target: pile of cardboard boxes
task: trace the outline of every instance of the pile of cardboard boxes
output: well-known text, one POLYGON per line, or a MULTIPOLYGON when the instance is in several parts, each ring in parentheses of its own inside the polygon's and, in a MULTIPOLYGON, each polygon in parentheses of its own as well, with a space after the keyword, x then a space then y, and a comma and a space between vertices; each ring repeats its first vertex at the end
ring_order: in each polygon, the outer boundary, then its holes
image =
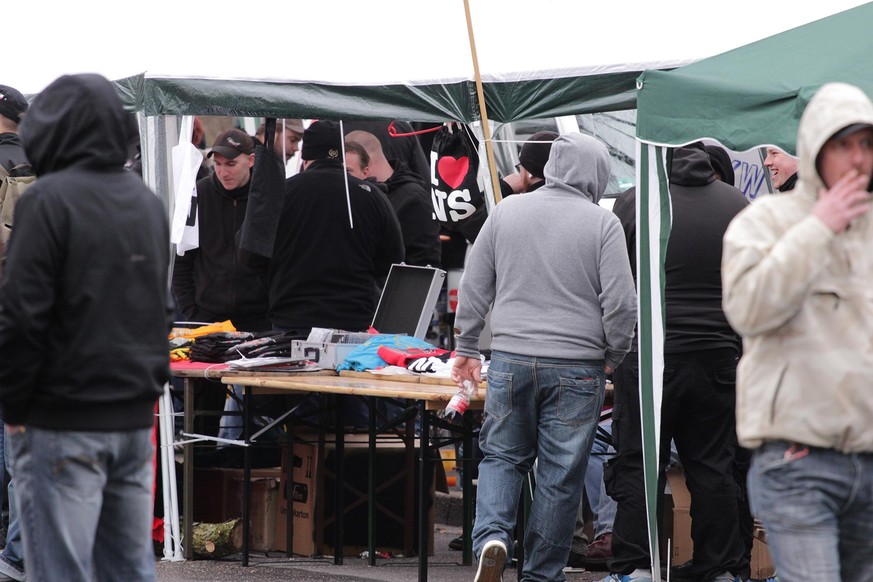
MULTIPOLYGON (((332 555, 336 515, 335 506, 335 448, 333 442, 321 443, 314 441, 294 443, 292 449, 292 484, 287 488, 284 467, 252 470, 250 489, 250 549, 257 551, 285 551, 288 537, 287 515, 289 494, 291 498, 293 553, 301 556, 332 555)), ((407 448, 401 441, 390 442, 380 441, 377 447, 375 468, 376 518, 373 524, 377 550, 412 556, 417 549, 417 448, 407 448)), ((366 435, 346 435, 344 456, 344 508, 340 514, 343 519, 343 555, 354 556, 367 549, 368 523, 368 449, 366 435)), ((218 523, 242 516, 243 473, 241 469, 210 468, 195 470, 194 520, 201 522, 218 523)), ((431 532, 429 546, 431 554, 433 541, 431 532)), ((283 453, 283 461, 290 456, 283 453)))

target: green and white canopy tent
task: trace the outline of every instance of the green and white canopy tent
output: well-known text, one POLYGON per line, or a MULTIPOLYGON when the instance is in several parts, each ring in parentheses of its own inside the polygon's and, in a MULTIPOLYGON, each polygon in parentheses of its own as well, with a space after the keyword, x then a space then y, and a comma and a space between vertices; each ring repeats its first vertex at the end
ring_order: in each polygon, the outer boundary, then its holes
MULTIPOLYGON (((771 144, 793 154, 800 117, 813 94, 823 83, 840 81, 856 85, 873 98, 873 67, 870 60, 873 48, 870 26, 873 21, 873 2, 856 7, 672 71, 645 71, 638 79, 637 108, 637 176, 638 278, 640 298, 640 392, 644 409, 643 433, 647 443, 647 494, 650 516, 654 517, 654 509, 662 382, 664 327, 664 259, 671 226, 671 212, 667 173, 667 149, 709 137, 733 151, 742 151, 771 144)), ((650 540, 657 545, 656 532, 650 525, 650 540)))
MULTIPOLYGON (((28 26, 9 27, 4 32, 4 46, 20 48, 20 53, 6 61, 0 80, 28 94, 37 92, 62 73, 98 72, 115 81, 129 105, 148 120, 143 137, 146 179, 166 201, 168 150, 178 138, 178 115, 216 115, 342 119, 367 118, 474 122, 480 119, 464 0, 336 0, 331 3, 252 0, 243 3, 217 0, 205 4, 170 0, 60 3, 49 0, 30 0, 15 8, 18 22, 40 22, 38 38, 28 26), (51 43, 52 51, 33 49, 37 42, 51 43)), ((499 122, 633 108, 635 100, 635 80, 641 71, 671 69, 809 21, 858 2, 850 0, 796 4, 788 0, 766 3, 741 0, 720 14, 717 26, 712 25, 710 7, 691 0, 676 0, 666 13, 662 5, 624 0, 597 3, 574 0, 545 0, 533 6, 528 0, 468 0, 489 119, 499 122)))

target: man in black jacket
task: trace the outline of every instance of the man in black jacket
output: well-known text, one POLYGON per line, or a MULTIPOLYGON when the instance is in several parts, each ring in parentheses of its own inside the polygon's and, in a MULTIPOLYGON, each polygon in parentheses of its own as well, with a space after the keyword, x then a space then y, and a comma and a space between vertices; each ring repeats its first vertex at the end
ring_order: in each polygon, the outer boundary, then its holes
POLYGON ((40 581, 86 582, 95 579, 154 581, 156 576, 151 540, 154 447, 151 442, 155 403, 169 377, 167 336, 171 322, 168 287, 168 225, 164 206, 135 173, 124 170, 131 125, 112 84, 98 75, 61 76, 37 96, 20 128, 21 142, 39 179, 19 201, 0 290, 0 392, 13 458, 28 577, 40 581))
POLYGON ((318 120, 305 130, 302 153, 304 171, 288 179, 273 253, 268 268, 270 315, 273 326, 290 332, 292 336, 306 338, 312 327, 338 328, 353 331, 366 331, 376 310, 380 286, 393 263, 403 262, 404 252, 400 227, 388 200, 375 187, 348 174, 343 167, 342 138, 338 123, 318 120))
MULTIPOLYGON (((670 172, 670 187, 673 218, 666 258, 664 366, 659 465, 662 478, 658 491, 663 491, 664 469, 669 458, 671 440, 675 441, 691 495, 693 562, 676 569, 670 579, 706 582, 733 579, 743 568, 744 549, 738 526, 737 486, 732 472, 737 445, 735 426, 735 373, 742 342, 727 322, 722 309, 721 262, 723 235, 731 219, 749 203, 739 190, 717 179, 702 142, 674 150, 670 172)), ((613 373, 614 392, 613 439, 618 454, 605 465, 606 492, 618 503, 613 527, 611 577, 606 580, 650 582, 652 578, 647 534, 640 413, 638 355, 633 350, 613 373)), ((635 273, 636 223, 635 190, 628 190, 617 199, 613 210, 622 222, 635 273)))
POLYGON ((254 163, 255 141, 241 129, 230 129, 219 135, 207 157, 214 159, 214 174, 197 181, 199 248, 190 250, 175 259, 172 287, 180 310, 187 320, 210 323, 230 319, 238 330, 259 331, 269 330, 267 290, 264 276, 241 263, 236 238, 245 217, 251 181, 251 169, 254 163))
MULTIPOLYGON (((18 133, 19 125, 28 107, 28 103, 22 94, 12 87, 0 85, 0 163, 9 175, 17 177, 30 175, 32 170, 20 141, 18 133)), ((3 480, 0 478, 0 501, 6 493, 9 507, 5 546, 0 556, 0 582, 7 580, 24 580, 24 549, 22 543, 14 494, 15 486, 10 478, 7 488, 3 488, 3 480)), ((4 435, 0 435, 0 456, 3 460, 0 466, 4 466, 11 477, 14 472, 11 463, 11 455, 7 454, 8 446, 4 435)), ((0 226, 0 261, 5 253, 5 244, 10 231, 5 224, 0 226)))
POLYGON ((386 186, 388 199, 397 216, 401 228, 405 249, 405 263, 411 265, 440 267, 441 243, 439 237, 439 223, 435 219, 429 193, 422 186, 419 179, 402 160, 388 160, 377 137, 367 131, 355 130, 346 135, 347 145, 356 143, 362 146, 369 157, 368 167, 370 176, 386 186))

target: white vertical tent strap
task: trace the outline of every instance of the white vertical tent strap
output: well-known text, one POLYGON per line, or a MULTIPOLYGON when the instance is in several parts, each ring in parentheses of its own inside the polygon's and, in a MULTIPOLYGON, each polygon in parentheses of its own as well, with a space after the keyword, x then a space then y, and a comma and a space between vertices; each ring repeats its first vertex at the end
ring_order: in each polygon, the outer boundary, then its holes
POLYGON ((348 176, 349 176, 348 169, 346 164, 345 155, 344 128, 342 120, 340 120, 339 125, 341 141, 341 151, 344 179, 347 204, 349 219, 350 229, 354 229, 350 196, 348 176))
POLYGON ((660 444, 661 408, 663 385, 665 311, 664 302, 665 274, 664 263, 671 226, 671 212, 666 161, 667 148, 653 146, 637 141, 637 181, 639 185, 636 199, 637 241, 637 276, 639 295, 638 310, 639 364, 639 387, 644 474, 651 560, 653 579, 660 579, 660 553, 658 541, 657 512, 658 486, 658 455, 660 444))
POLYGON ((172 401, 169 388, 169 384, 165 384, 163 393, 159 400, 159 427, 162 475, 162 487, 164 514, 164 552, 163 559, 169 561, 183 561, 182 543, 180 521, 178 506, 178 493, 176 483, 176 473, 174 453, 174 415, 172 401))

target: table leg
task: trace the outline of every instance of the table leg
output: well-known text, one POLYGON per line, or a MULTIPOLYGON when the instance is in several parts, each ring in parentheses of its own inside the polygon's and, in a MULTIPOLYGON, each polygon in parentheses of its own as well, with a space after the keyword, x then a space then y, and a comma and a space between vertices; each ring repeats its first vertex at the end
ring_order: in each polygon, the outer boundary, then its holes
POLYGON ((427 453, 429 444, 429 414, 426 401, 422 400, 418 402, 420 421, 419 480, 418 521, 419 527, 418 551, 419 557, 418 582, 427 582, 428 550, 428 540, 429 514, 427 505, 429 485, 426 481, 428 457, 427 453))
MULTIPOLYGON (((190 442, 183 445, 183 518, 184 522, 183 545, 185 559, 193 559, 193 512, 194 444, 190 442)), ((190 434, 194 429, 194 395, 193 378, 183 378, 183 400, 184 404, 183 421, 184 432, 190 434)))
POLYGON ((243 493, 242 516, 243 523, 242 560, 242 566, 245 567, 249 565, 250 511, 251 462, 250 447, 251 422, 250 405, 251 390, 249 386, 243 386, 243 439, 247 445, 243 447, 244 472, 243 479, 243 493))
POLYGON ((286 557, 289 558, 293 557, 293 538, 294 534, 293 519, 293 481, 294 443, 292 422, 288 416, 288 428, 287 432, 288 438, 285 449, 285 459, 284 463, 285 471, 285 487, 283 493, 286 505, 286 557))
POLYGON ((336 459, 335 482, 334 541, 334 563, 342 566, 344 557, 344 488, 345 484, 344 477, 344 455, 343 396, 339 395, 335 398, 335 455, 336 459))
POLYGON ((376 565, 375 523, 376 487, 375 469, 376 447, 376 413, 375 398, 368 397, 369 426, 368 445, 368 490, 367 494, 368 512, 368 563, 371 567, 376 565))

